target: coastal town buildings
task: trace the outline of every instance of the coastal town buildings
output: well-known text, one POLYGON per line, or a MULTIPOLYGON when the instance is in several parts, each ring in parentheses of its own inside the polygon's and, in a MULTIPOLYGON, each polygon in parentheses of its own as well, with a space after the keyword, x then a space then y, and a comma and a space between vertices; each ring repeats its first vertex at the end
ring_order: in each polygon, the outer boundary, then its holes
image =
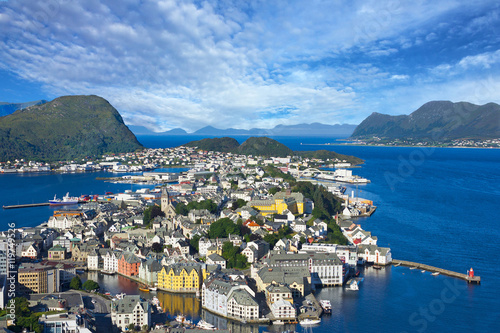
POLYGON ((151 305, 146 300, 142 300, 138 295, 127 295, 120 299, 116 299, 111 302, 111 318, 112 324, 121 330, 126 331, 130 324, 140 328, 151 325, 151 305))

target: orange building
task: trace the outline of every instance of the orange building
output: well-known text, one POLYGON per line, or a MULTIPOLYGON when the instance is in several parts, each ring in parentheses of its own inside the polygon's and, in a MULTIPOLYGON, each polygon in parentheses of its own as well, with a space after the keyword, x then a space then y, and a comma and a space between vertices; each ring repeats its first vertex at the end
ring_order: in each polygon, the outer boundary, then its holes
POLYGON ((135 276, 139 274, 139 267, 141 263, 141 260, 132 253, 128 252, 124 252, 121 256, 118 261, 118 273, 127 276, 135 276))

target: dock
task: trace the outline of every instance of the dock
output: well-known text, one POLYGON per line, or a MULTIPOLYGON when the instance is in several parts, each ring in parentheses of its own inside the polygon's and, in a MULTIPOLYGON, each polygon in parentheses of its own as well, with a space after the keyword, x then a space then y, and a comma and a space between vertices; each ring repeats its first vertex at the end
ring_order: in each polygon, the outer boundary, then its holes
POLYGON ((412 267, 423 270, 428 271, 432 273, 436 272, 444 275, 464 280, 470 283, 480 284, 481 280, 480 276, 475 276, 471 277, 466 274, 464 274, 444 269, 439 268, 432 266, 424 264, 407 261, 394 259, 393 258, 392 263, 393 266, 400 265, 408 267, 412 267))
POLYGON ((3 209, 9 209, 26 208, 36 207, 45 206, 49 206, 49 203, 47 202, 45 203, 39 203, 27 204, 15 205, 3 206, 3 209))

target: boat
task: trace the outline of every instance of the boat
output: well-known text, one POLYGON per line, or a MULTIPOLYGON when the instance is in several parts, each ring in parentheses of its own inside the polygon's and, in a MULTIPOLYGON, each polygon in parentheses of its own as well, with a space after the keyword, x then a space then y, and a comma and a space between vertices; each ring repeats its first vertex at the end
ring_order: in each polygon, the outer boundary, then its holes
POLYGON ((49 204, 50 206, 63 205, 74 205, 79 203, 79 198, 77 197, 70 197, 68 192, 62 199, 58 198, 57 199, 57 195, 55 195, 53 200, 49 200, 49 204))
POLYGON ((102 270, 101 273, 108 275, 113 275, 117 272, 106 271, 108 270, 102 270))
POLYGON ((78 269, 74 271, 78 274, 84 274, 84 270, 83 270, 78 269))
POLYGON ((320 300, 319 302, 325 313, 331 313, 331 302, 328 300, 320 300))
POLYGON ((439 272, 434 272, 430 275, 436 276, 440 274, 439 272))
POLYGON ((410 270, 413 270, 417 268, 418 267, 410 267, 410 270))
POLYGON ((126 295, 126 293, 119 293, 121 294, 117 294, 115 295, 116 299, 123 299, 126 295))
POLYGON ((138 289, 143 292, 148 292, 149 294, 149 289, 147 288, 139 287, 138 289))
POLYGON ((152 291, 157 291, 157 287, 149 287, 149 290, 152 291))
POLYGON ((383 267, 376 265, 375 266, 374 264, 373 268, 379 270, 383 267))
POLYGON ((193 323, 184 316, 185 315, 180 314, 176 316, 175 321, 188 325, 192 324, 193 323))
POLYGON ((213 325, 203 320, 201 320, 196 326, 197 328, 207 330, 215 330, 217 329, 216 326, 213 325))
POLYGON ((358 282, 355 280, 351 282, 349 288, 349 290, 355 291, 359 290, 358 282))
POLYGON ((422 273, 425 273, 427 271, 425 270, 421 270, 422 273))
POLYGON ((301 321, 300 319, 299 324, 304 326, 309 325, 315 325, 321 323, 321 320, 319 319, 313 319, 307 318, 302 320, 301 321))

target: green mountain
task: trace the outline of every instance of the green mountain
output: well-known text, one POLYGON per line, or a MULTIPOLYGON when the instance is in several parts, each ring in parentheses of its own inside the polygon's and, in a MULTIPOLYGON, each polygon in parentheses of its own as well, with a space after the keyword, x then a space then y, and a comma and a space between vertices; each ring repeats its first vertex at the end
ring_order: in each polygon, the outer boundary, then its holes
POLYGON ((116 109, 101 97, 93 96, 64 96, 44 104, 32 106, 0 118, 0 161, 4 161, 19 158, 48 161, 61 160, 69 160, 86 157, 97 157, 107 153, 118 153, 129 152, 143 148, 134 135, 125 125, 122 118, 116 109))
POLYGON ((294 154, 292 150, 278 141, 265 137, 250 137, 238 147, 238 153, 244 155, 272 156, 278 157, 282 157, 293 156, 294 154))
POLYGON ((349 162, 353 165, 363 163, 363 160, 353 156, 339 154, 332 151, 323 150, 317 151, 292 151, 291 149, 277 141, 266 137, 250 137, 240 145, 234 138, 225 137, 221 138, 208 138, 197 141, 193 141, 183 145, 189 147, 196 147, 203 150, 214 151, 247 155, 270 157, 271 156, 276 157, 299 156, 306 158, 329 159, 333 159, 337 158, 349 162))
POLYGON ((295 151, 294 154, 305 158, 314 159, 329 160, 327 159, 333 160, 338 159, 341 161, 345 161, 350 163, 354 165, 360 164, 364 162, 364 160, 354 156, 340 154, 333 151, 325 150, 320 150, 316 151, 295 151))
POLYGON ((196 147, 199 149, 209 151, 216 151, 228 153, 229 152, 236 152, 239 146, 239 144, 237 140, 233 138, 225 137, 220 138, 207 138, 200 140, 196 141, 192 141, 188 143, 183 145, 187 147, 196 147))
POLYGON ((46 103, 48 101, 42 100, 36 100, 38 101, 34 101, 22 103, 18 103, 0 102, 0 117, 10 114, 16 111, 17 110, 23 109, 33 105, 38 105, 46 103))
POLYGON ((409 115, 392 116, 378 113, 373 113, 357 126, 351 138, 364 139, 370 139, 376 137, 382 139, 407 139, 440 141, 444 142, 455 139, 483 139, 500 137, 500 105, 493 103, 489 103, 481 106, 465 102, 454 103, 447 101, 433 101, 425 104, 409 115))

